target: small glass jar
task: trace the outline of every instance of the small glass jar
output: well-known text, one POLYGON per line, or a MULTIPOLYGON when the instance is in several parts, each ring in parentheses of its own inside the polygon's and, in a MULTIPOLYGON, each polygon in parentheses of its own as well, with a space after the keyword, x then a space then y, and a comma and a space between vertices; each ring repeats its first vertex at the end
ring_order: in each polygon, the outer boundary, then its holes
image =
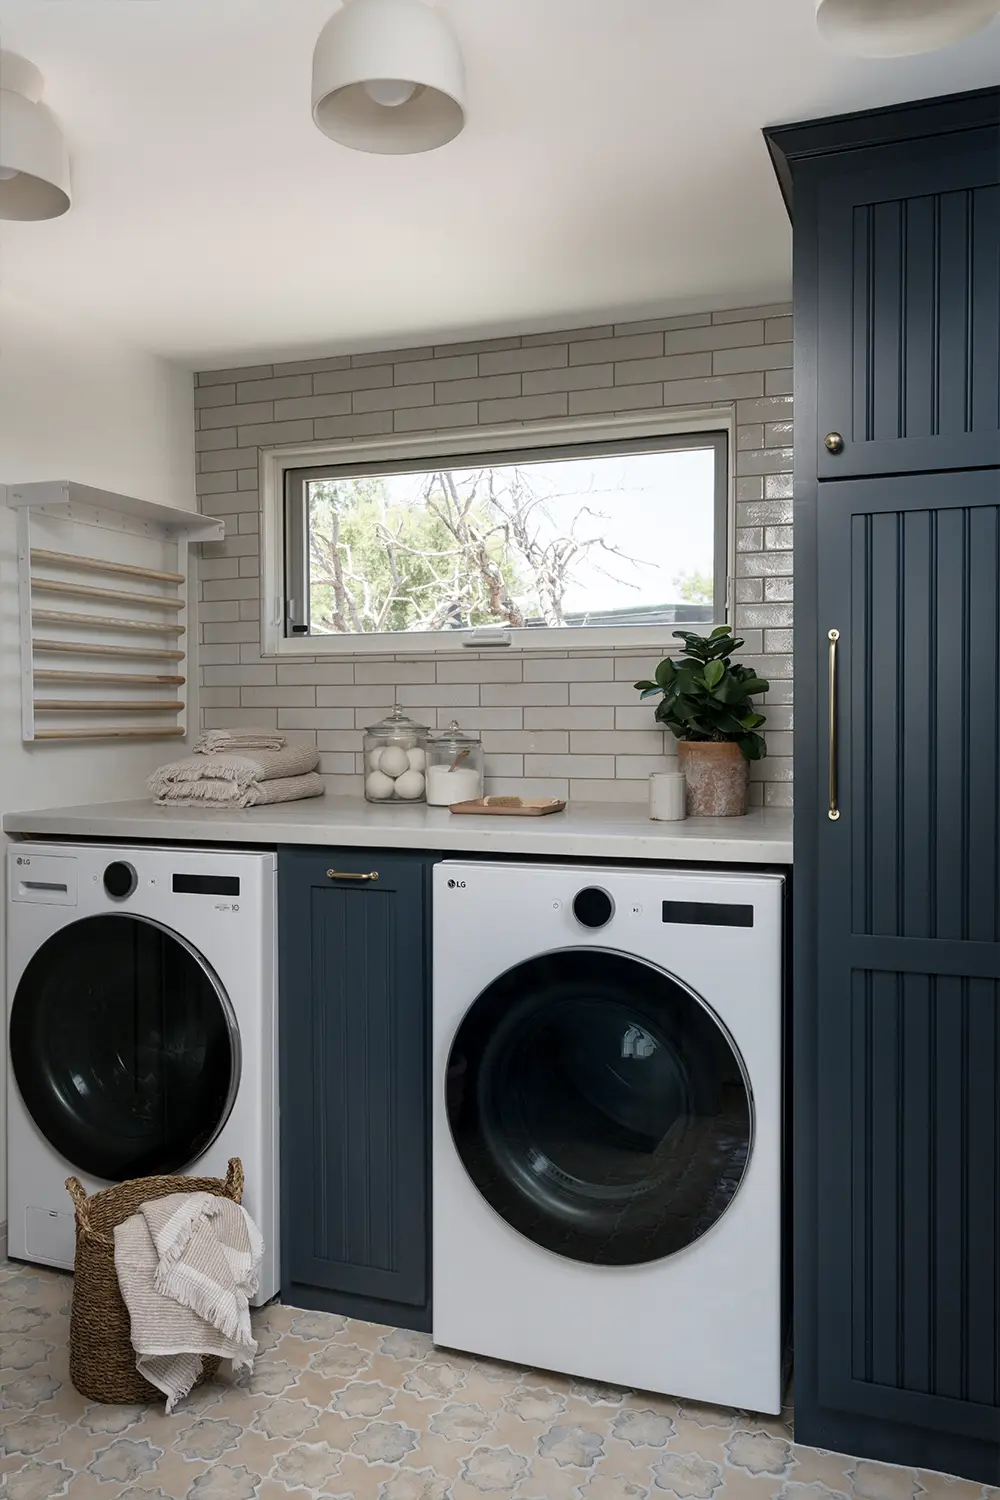
POLYGON ((462 730, 454 719, 446 730, 429 733, 427 741, 426 798, 428 805, 447 806, 460 802, 479 799, 483 796, 483 751, 481 739, 478 735, 462 730))
POLYGON ((419 803, 425 800, 427 727, 412 720, 396 705, 389 716, 366 729, 364 738, 365 798, 371 802, 400 802, 419 803))

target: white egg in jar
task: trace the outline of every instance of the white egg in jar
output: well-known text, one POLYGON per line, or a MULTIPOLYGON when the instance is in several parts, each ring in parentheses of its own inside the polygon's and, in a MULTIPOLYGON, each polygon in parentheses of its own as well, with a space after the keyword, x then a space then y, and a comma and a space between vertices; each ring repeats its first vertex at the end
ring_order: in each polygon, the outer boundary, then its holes
POLYGON ((422 772, 414 769, 408 769, 395 780, 394 789, 397 796, 406 800, 416 800, 423 796, 425 787, 425 779, 422 772))
POLYGON ((380 770, 380 762, 384 747, 378 747, 368 752, 366 759, 366 767, 369 772, 374 772, 380 770))
POLYGON ((378 770, 389 777, 396 778, 400 777, 410 769, 406 751, 397 745, 391 745, 382 750, 378 770))
POLYGON ((423 773, 426 767, 426 753, 424 749, 420 747, 415 747, 410 749, 406 753, 409 766, 411 770, 423 773))
POLYGON ((377 769, 369 773, 366 779, 366 793, 371 800, 387 800, 393 796, 396 784, 392 777, 377 769))

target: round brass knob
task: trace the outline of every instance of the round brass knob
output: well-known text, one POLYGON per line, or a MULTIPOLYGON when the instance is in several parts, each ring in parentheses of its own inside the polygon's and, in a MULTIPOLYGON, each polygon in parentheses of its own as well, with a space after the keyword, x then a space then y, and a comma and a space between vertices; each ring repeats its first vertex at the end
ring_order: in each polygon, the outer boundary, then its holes
POLYGON ((838 432, 829 432, 824 439, 824 444, 827 450, 832 454, 839 454, 843 452, 845 447, 845 442, 843 436, 838 432))

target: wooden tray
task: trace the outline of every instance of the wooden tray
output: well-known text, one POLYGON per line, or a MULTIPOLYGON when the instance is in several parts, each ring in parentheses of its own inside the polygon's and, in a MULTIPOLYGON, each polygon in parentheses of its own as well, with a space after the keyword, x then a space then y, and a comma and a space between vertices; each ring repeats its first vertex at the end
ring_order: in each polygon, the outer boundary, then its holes
POLYGON ((524 798, 520 807, 486 805, 485 799, 476 799, 457 803, 450 805, 450 811, 457 814, 492 815, 527 817, 536 817, 565 810, 566 801, 553 798, 524 798))

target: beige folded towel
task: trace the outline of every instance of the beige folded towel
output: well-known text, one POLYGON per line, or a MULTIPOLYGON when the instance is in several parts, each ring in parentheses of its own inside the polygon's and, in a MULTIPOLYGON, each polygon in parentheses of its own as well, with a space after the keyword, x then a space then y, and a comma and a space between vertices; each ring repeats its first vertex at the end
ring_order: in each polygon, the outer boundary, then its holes
POLYGON ((149 779, 147 785, 155 797, 163 796, 169 785, 195 783, 204 779, 228 781, 243 789, 254 783, 280 778, 288 778, 314 771, 320 759, 316 746, 299 740, 276 750, 260 750, 252 754, 206 753, 191 756, 159 768, 149 779))
POLYGON ((204 1193, 176 1193, 147 1203, 114 1230, 116 1270, 122 1295, 129 1312, 137 1371, 166 1395, 168 1414, 201 1374, 203 1357, 211 1355, 232 1359, 234 1368, 252 1365, 257 1347, 250 1329, 249 1298, 255 1294, 264 1246, 259 1230, 244 1209, 227 1198, 204 1193))
POLYGON ((315 772, 242 784, 228 779, 208 777, 188 782, 166 782, 156 789, 156 800, 159 805, 243 808, 286 802, 321 796, 325 790, 323 777, 315 772))
POLYGON ((235 750, 280 749, 286 744, 286 737, 277 731, 261 728, 230 729, 214 729, 203 732, 194 747, 195 753, 212 754, 221 751, 235 750))

